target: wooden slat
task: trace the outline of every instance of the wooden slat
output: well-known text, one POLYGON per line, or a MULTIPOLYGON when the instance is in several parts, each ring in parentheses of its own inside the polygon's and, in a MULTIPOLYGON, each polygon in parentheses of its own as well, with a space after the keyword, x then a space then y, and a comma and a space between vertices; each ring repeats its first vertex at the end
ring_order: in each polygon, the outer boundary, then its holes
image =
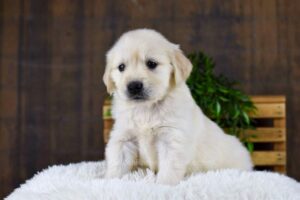
POLYGON ((286 99, 285 96, 279 95, 277 96, 251 96, 251 100, 256 104, 257 103, 285 103, 286 99))
POLYGON ((111 129, 113 125, 114 121, 115 120, 110 119, 106 119, 105 121, 104 119, 103 127, 104 125, 104 129, 111 129))
POLYGON ((111 105, 111 99, 107 98, 106 98, 104 102, 104 105, 111 105))
POLYGON ((255 104, 256 108, 257 106, 257 110, 254 114, 250 114, 250 117, 255 118, 283 118, 286 116, 285 109, 285 104, 283 103, 258 103, 260 104, 255 104))
MULTIPOLYGON (((258 96, 260 95, 256 95, 254 96, 250 96, 250 97, 254 104, 255 103, 285 103, 286 101, 286 97, 282 95, 271 96, 267 95, 268 96, 264 95, 258 96)), ((111 99, 107 97, 104 102, 105 105, 111 105, 111 99)))
MULTIPOLYGON (((254 113, 249 115, 254 118, 284 118, 286 115, 285 108, 285 104, 283 103, 271 103, 274 101, 272 101, 269 103, 266 102, 261 104, 262 100, 257 101, 259 102, 254 102, 256 107, 257 107, 257 111, 254 113)), ((106 100, 103 107, 103 117, 105 117, 105 119, 110 118, 108 114, 109 113, 110 113, 111 108, 111 104, 110 100, 106 100)), ((280 99, 280 96, 279 96, 276 98, 280 99)), ((285 99, 283 98, 282 98, 281 99, 285 99)))
POLYGON ((105 129, 104 128, 103 133, 104 142, 107 143, 108 141, 111 129, 105 129))
POLYGON ((254 130, 249 130, 245 131, 245 135, 248 141, 251 142, 257 142, 255 143, 262 142, 281 142, 286 141, 286 129, 284 128, 258 128, 254 130))
POLYGON ((286 119, 284 118, 280 118, 278 119, 274 119, 274 127, 286 127, 286 119))
POLYGON ((282 151, 255 151, 251 154, 253 162, 257 166, 268 166, 285 165, 286 163, 286 153, 282 151))

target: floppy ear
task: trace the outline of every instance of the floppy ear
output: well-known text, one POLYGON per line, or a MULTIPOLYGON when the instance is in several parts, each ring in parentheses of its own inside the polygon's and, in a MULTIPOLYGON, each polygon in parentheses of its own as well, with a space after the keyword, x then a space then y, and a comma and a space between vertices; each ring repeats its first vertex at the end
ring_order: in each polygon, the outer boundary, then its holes
POLYGON ((183 53, 179 48, 176 48, 173 53, 172 60, 172 64, 174 67, 174 73, 175 83, 177 84, 187 80, 190 74, 192 69, 192 65, 190 61, 183 53))
POLYGON ((115 85, 111 77, 111 68, 108 63, 108 60, 107 62, 107 66, 106 64, 105 71, 103 77, 103 81, 107 89, 107 92, 111 95, 115 89, 115 85))

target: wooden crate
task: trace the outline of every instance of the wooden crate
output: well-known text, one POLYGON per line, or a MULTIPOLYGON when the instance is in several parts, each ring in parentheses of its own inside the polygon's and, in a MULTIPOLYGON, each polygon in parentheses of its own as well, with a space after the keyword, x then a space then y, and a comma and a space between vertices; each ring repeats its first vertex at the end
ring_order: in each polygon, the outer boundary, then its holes
POLYGON ((257 169, 269 169, 278 172, 282 173, 286 173, 286 108, 286 100, 284 96, 253 96, 252 99, 255 104, 257 108, 257 112, 250 117, 259 123, 256 127, 256 130, 250 130, 246 133, 255 137, 249 137, 249 140, 253 142, 255 151, 252 154, 252 159, 257 169))
MULTIPOLYGON (((285 104, 286 100, 284 96, 251 96, 252 99, 257 109, 256 113, 251 114, 251 118, 252 118, 257 122, 259 122, 257 127, 255 130, 251 130, 245 131, 250 141, 254 143, 254 151, 252 154, 252 159, 256 168, 261 169, 266 169, 282 173, 286 173, 286 119, 285 104)), ((111 104, 110 100, 106 100, 103 107, 103 113, 104 127, 103 134, 105 143, 108 141, 110 131, 113 125, 113 120, 111 117, 111 104)))

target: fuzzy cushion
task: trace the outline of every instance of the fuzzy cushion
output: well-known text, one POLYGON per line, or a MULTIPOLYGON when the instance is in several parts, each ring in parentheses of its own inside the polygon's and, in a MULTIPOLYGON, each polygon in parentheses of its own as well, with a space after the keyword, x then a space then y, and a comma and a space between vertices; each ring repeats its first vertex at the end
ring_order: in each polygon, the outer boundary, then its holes
POLYGON ((139 170, 126 175, 121 179, 103 179, 105 164, 104 162, 82 162, 84 163, 72 164, 65 166, 53 166, 39 173, 16 190, 5 199, 10 200, 18 200, 22 199, 31 200, 54 200, 74 200, 78 199, 82 200, 115 199, 135 199, 139 200, 144 199, 199 199, 203 200, 210 199, 265 199, 285 199, 300 199, 300 184, 294 180, 285 176, 269 172, 246 172, 235 170, 227 170, 213 171, 205 173, 199 173, 187 178, 177 185, 173 186, 160 185, 155 183, 155 174, 149 170, 139 170))

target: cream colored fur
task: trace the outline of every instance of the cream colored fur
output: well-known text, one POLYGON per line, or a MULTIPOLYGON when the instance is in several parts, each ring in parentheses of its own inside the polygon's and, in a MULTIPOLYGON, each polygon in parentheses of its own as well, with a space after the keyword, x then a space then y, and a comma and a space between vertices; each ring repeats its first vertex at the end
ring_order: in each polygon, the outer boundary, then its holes
POLYGON ((195 103, 185 82, 191 71, 192 66, 190 62, 181 51, 178 46, 170 42, 157 32, 149 29, 139 29, 124 33, 107 54, 107 65, 103 78, 109 93, 113 93, 113 106, 112 111, 115 121, 106 150, 107 169, 105 177, 110 178, 121 177, 138 166, 146 166, 157 173, 157 182, 163 184, 177 184, 186 175, 194 172, 230 168, 252 170, 252 162, 248 152, 236 137, 225 134, 215 123, 205 116, 199 107, 195 103), (135 80, 142 81, 149 97, 147 100, 138 102, 128 98, 126 94, 127 83, 135 80), (150 58, 160 63, 154 70, 149 70, 144 63, 150 58), (127 66, 122 73, 117 68, 122 62, 127 66))

